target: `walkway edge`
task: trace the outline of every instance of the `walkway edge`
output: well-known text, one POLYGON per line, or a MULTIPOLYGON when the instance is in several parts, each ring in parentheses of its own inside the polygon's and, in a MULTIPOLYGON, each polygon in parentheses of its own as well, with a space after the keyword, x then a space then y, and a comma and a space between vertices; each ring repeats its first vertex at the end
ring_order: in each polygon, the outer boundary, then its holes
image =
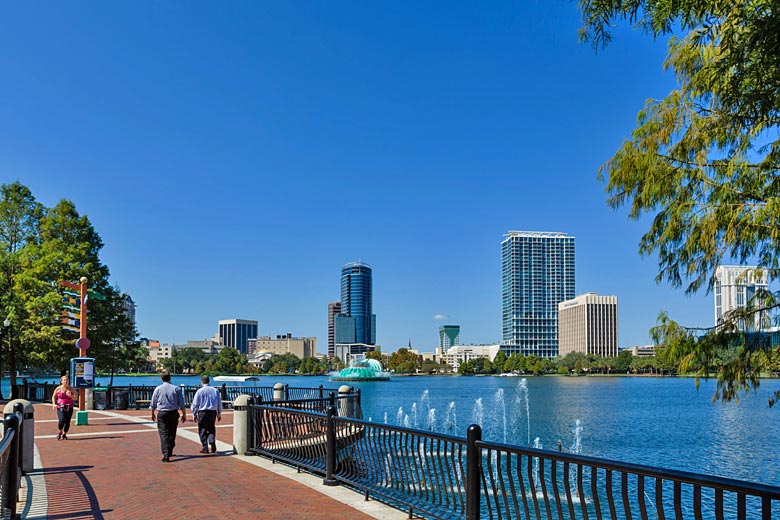
MULTIPOLYGON (((363 495, 352 490, 341 486, 323 486, 321 477, 303 472, 299 473, 295 468, 281 464, 275 464, 264 457, 239 455, 230 455, 230 456, 247 463, 302 484, 323 495, 342 503, 378 520, 408 520, 408 513, 393 508, 377 500, 365 501, 363 495)), ((156 424, 151 422, 147 417, 131 416, 103 410, 91 412, 142 424, 156 430, 156 424)), ((197 432, 179 429, 176 437, 181 437, 201 445, 197 432)), ((233 445, 222 441, 216 440, 220 452, 234 452, 233 445)))
POLYGON ((48 510, 48 495, 41 458, 37 446, 34 446, 34 460, 33 471, 24 476, 24 481, 23 488, 26 488, 26 493, 20 495, 20 500, 17 511, 21 518, 27 520, 47 520, 48 510))

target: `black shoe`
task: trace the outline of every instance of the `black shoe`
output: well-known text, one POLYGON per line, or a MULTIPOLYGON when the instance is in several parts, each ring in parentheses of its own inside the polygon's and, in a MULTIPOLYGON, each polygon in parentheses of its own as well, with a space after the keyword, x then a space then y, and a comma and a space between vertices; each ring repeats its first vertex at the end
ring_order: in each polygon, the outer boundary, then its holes
POLYGON ((201 454, 205 454, 209 453, 208 449, 204 447, 200 451, 201 454))
POLYGON ((163 462, 170 462, 170 458, 167 456, 163 456, 161 460, 163 462))
POLYGON ((212 454, 213 452, 214 454, 217 450, 216 444, 215 443, 211 443, 210 446, 212 454))

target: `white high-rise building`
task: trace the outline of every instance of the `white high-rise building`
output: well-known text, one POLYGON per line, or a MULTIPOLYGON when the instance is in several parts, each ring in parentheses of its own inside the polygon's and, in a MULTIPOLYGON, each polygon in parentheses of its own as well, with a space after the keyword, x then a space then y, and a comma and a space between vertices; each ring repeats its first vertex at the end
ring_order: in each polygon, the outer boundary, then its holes
POLYGON ((502 322, 503 336, 502 349, 509 355, 516 353, 554 359, 558 354, 558 303, 575 297, 575 237, 558 232, 509 231, 501 245, 502 261, 502 322))
POLYGON ((595 293, 587 293, 558 304, 559 342, 559 355, 564 356, 571 352, 579 352, 585 354, 594 354, 604 357, 616 357, 618 353, 618 329, 617 296, 600 296, 595 293))
MULTIPOLYGON (((728 313, 735 310, 759 305, 754 299, 758 292, 768 290, 767 271, 753 266, 720 266, 716 269, 714 287, 715 321, 716 326, 720 325, 728 313)), ((744 331, 755 331, 766 330, 771 325, 769 315, 763 312, 753 314, 752 319, 744 320, 737 324, 738 329, 744 331)))

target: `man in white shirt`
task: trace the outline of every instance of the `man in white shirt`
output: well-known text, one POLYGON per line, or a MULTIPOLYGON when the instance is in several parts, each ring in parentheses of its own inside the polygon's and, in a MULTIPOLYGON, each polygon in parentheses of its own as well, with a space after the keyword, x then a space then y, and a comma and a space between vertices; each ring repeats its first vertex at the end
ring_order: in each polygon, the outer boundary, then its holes
POLYGON ((216 452, 216 422, 221 421, 222 405, 221 395, 218 389, 213 387, 209 386, 209 375, 201 375, 202 386, 195 394, 191 404, 193 419, 198 425, 198 431, 202 446, 200 453, 209 453, 209 446, 212 453, 216 452))

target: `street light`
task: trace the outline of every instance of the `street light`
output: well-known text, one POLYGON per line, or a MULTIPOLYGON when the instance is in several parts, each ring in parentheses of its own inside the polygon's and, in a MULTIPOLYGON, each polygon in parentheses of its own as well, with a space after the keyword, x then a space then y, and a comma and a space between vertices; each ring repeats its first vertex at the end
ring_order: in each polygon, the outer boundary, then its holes
POLYGON ((3 322, 3 326, 0 330, 0 400, 4 399, 2 392, 2 341, 3 337, 10 326, 11 322, 7 317, 3 322))

